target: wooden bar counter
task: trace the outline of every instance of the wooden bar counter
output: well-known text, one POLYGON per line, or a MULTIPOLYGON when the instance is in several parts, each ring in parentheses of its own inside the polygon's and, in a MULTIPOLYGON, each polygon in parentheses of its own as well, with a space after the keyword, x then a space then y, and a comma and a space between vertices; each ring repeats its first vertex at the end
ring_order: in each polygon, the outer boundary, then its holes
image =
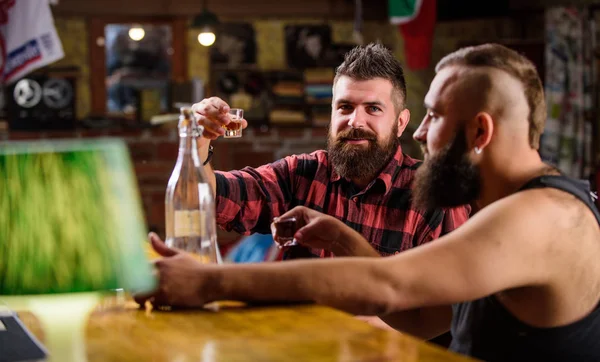
MULTIPOLYGON (((148 311, 136 308, 132 302, 116 304, 109 301, 100 303, 91 315, 86 327, 86 348, 89 362, 102 361, 206 361, 370 361, 449 361, 458 362, 471 360, 398 332, 380 330, 347 314, 330 308, 313 305, 296 305, 253 307, 243 306, 222 306, 218 309, 165 311, 148 311)), ((26 311, 18 314, 26 326, 43 342, 44 336, 34 316, 26 311)))

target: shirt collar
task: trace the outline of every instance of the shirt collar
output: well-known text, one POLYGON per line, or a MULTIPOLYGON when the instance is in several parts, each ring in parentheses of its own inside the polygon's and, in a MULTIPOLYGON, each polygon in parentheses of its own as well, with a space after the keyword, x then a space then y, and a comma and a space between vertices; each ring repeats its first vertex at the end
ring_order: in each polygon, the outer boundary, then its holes
MULTIPOLYGON (((404 160, 404 156, 400 144, 398 147, 394 155, 382 170, 375 180, 372 181, 363 191, 367 191, 373 187, 377 180, 381 180, 385 187, 385 195, 390 191, 392 187, 393 179, 398 169, 402 164, 404 160)), ((343 178, 337 173, 333 167, 331 169, 330 182, 336 182, 342 180, 346 180, 343 178)))

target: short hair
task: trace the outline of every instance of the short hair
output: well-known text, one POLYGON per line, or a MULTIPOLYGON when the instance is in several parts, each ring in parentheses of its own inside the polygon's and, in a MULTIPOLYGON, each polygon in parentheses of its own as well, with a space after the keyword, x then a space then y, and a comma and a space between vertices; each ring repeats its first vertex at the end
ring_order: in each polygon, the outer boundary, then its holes
POLYGON ((393 87, 392 98, 398 112, 404 108, 407 92, 403 69, 401 64, 395 57, 391 51, 379 43, 371 43, 365 46, 358 46, 347 52, 342 63, 336 68, 334 85, 341 76, 347 76, 356 80, 370 80, 376 78, 382 78, 390 81, 393 87))
POLYGON ((539 141, 544 129, 546 118, 546 109, 543 86, 540 78, 535 66, 529 59, 513 50, 501 45, 492 43, 462 48, 446 56, 439 61, 435 69, 436 73, 442 69, 451 66, 480 67, 491 67, 506 72, 520 81, 524 89, 524 94, 529 107, 529 113, 528 117, 529 127, 529 143, 532 148, 539 149, 539 141))

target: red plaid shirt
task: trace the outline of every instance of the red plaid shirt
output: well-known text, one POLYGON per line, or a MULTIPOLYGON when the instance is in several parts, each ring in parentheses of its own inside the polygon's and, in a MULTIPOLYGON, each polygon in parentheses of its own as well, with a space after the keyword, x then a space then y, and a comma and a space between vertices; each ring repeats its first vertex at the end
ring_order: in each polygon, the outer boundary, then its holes
POLYGON ((220 227, 246 235, 254 232, 269 234, 271 220, 298 205, 303 205, 336 217, 361 234, 384 256, 394 254, 428 242, 457 228, 468 219, 470 210, 468 206, 446 209, 438 209, 425 212, 414 209, 411 204, 411 186, 416 170, 421 162, 403 154, 400 146, 395 155, 376 178, 364 190, 354 190, 352 183, 337 174, 330 165, 326 151, 320 150, 309 154, 293 155, 257 168, 247 167, 238 171, 216 172, 216 200, 217 222, 220 227))

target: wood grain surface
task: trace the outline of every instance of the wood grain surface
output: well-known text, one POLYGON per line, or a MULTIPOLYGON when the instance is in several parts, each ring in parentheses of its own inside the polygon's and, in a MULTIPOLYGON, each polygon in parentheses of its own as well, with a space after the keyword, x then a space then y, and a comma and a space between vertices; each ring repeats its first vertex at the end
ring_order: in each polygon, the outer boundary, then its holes
MULTIPOLYGON (((89 361, 211 361, 398 361, 469 361, 470 359, 446 351, 438 347, 398 332, 381 330, 342 312, 325 307, 312 305, 292 305, 252 307, 234 303, 223 303, 216 308, 207 308, 203 310, 181 310, 163 311, 138 309, 136 304, 128 300, 118 301, 114 298, 108 298, 99 304, 89 318, 86 329, 86 348, 89 361)), ((43 343, 44 335, 35 316, 28 312, 19 312, 20 319, 43 343)))

